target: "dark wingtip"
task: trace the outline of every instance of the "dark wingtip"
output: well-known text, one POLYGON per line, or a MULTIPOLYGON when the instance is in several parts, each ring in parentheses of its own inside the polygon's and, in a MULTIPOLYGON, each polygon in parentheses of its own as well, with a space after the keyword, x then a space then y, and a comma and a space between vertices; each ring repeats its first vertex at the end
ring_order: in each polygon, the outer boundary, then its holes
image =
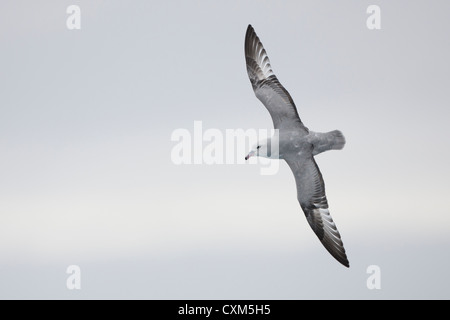
POLYGON ((350 268, 350 264, 344 250, 344 256, 342 256, 340 257, 333 254, 332 254, 335 259, 340 263, 347 268, 350 268))
POLYGON ((246 41, 254 32, 254 30, 251 24, 249 24, 246 32, 246 41))
POLYGON ((350 268, 350 265, 344 248, 343 257, 342 255, 338 255, 334 253, 330 252, 335 259, 341 264, 347 268, 350 268))
MULTIPOLYGON (((344 248, 342 243, 338 246, 335 241, 331 240, 331 242, 329 238, 324 237, 321 241, 325 248, 337 262, 348 268, 350 268, 350 264, 346 254, 346 252, 344 248)), ((317 232, 316 235, 318 235, 317 232)))
POLYGON ((342 265, 346 267, 346 268, 350 268, 350 264, 344 250, 343 256, 341 255, 337 255, 336 253, 332 252, 331 251, 327 249, 336 260, 338 262, 342 265))

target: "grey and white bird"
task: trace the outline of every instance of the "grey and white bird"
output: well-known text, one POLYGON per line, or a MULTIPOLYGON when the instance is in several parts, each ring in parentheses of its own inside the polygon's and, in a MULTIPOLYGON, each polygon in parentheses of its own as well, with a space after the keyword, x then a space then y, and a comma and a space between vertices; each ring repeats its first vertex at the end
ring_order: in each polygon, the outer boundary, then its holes
POLYGON ((293 100, 288 92, 282 85, 274 74, 266 51, 251 25, 249 25, 245 36, 245 55, 248 75, 256 97, 264 104, 271 116, 277 133, 272 137, 258 142, 246 156, 246 160, 253 156, 260 156, 275 159, 284 159, 291 169, 294 175, 297 188, 297 198, 309 224, 321 242, 331 255, 343 265, 349 268, 349 264, 340 234, 330 214, 325 191, 324 180, 314 158, 315 155, 328 150, 341 150, 345 144, 345 139, 342 133, 337 130, 325 133, 319 133, 311 131, 302 123, 293 100))

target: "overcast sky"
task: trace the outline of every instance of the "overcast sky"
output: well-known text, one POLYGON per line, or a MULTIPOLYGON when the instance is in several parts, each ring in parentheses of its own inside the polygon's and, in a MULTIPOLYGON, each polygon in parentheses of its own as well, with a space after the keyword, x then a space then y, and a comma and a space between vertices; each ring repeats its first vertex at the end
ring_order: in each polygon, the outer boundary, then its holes
POLYGON ((0 298, 278 299, 357 298, 367 299, 450 298, 450 210, 447 201, 450 193, 449 102, 450 73, 449 2, 443 1, 234 1, 14 1, 0 2, 0 298), (194 121, 202 121, 203 129, 272 129, 270 115, 254 95, 246 73, 243 44, 247 25, 252 24, 268 52, 275 73, 294 99, 303 122, 313 131, 342 130, 348 143, 342 151, 327 152, 316 157, 326 184, 330 211, 340 231, 351 266, 349 270, 341 266, 326 251, 311 230, 297 201, 294 179, 287 165, 281 161, 278 174, 263 177, 257 165, 176 165, 171 161, 172 134, 178 128, 194 131, 194 121), (81 290, 66 289, 66 267, 77 264, 81 269, 81 290), (368 30, 366 8, 373 3, 381 7, 381 30, 368 30), (66 8, 74 3, 81 8, 81 30, 68 30, 66 8), (369 290, 366 285, 368 265, 381 267, 381 290, 369 290))

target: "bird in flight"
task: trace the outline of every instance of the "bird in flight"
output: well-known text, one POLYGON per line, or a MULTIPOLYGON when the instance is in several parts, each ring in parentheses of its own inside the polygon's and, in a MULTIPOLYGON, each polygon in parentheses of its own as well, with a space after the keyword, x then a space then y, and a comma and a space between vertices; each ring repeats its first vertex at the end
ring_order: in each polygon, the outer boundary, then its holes
POLYGON ((342 133, 336 130, 325 133, 312 132, 302 123, 293 100, 289 93, 282 85, 274 74, 266 51, 251 25, 249 25, 245 36, 245 56, 248 76, 256 96, 264 105, 271 115, 276 133, 270 138, 259 141, 244 159, 248 160, 251 156, 260 156, 273 159, 284 159, 291 169, 294 175, 297 189, 297 198, 310 226, 321 242, 331 255, 344 266, 349 267, 349 264, 340 234, 330 214, 325 191, 324 180, 313 156, 328 150, 341 150, 345 144, 345 139, 342 133))

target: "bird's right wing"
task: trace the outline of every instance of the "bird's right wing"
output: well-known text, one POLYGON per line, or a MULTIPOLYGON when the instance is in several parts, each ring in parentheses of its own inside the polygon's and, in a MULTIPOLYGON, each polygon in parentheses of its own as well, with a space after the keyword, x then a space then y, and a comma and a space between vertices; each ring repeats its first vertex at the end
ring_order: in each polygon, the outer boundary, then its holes
POLYGON ((279 130, 297 128, 298 131, 306 135, 310 131, 302 124, 295 105, 288 91, 280 83, 272 70, 268 56, 262 44, 251 25, 249 25, 246 33, 245 42, 245 55, 248 75, 256 96, 265 106, 268 110, 272 118, 274 124, 274 128, 279 130))
POLYGON ((313 157, 307 159, 303 158, 297 160, 285 159, 294 174, 297 187, 297 192, 298 200, 310 226, 329 253, 344 266, 349 267, 349 263, 340 234, 329 212, 324 183, 321 173, 313 157))

